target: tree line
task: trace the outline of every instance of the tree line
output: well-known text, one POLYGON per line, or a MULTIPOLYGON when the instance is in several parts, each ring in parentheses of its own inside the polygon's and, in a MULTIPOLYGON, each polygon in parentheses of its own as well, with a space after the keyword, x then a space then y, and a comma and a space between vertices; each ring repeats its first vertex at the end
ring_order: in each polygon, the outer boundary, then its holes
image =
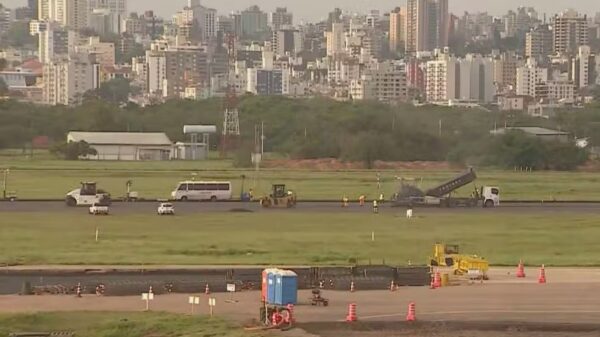
MULTIPOLYGON (((504 126, 537 126, 565 130, 578 137, 588 137, 593 144, 600 142, 600 112, 594 107, 575 112, 561 111, 551 119, 535 119, 519 113, 492 112, 475 109, 448 108, 435 106, 417 107, 406 105, 394 107, 374 102, 339 102, 323 98, 301 99, 290 99, 282 97, 258 97, 249 95, 239 98, 241 133, 238 165, 247 165, 254 146, 255 126, 265 123, 265 151, 280 153, 296 159, 335 158, 347 161, 363 161, 369 167, 375 160, 392 161, 448 161, 468 165, 486 165, 510 168, 515 166, 539 169, 573 169, 587 160, 587 151, 578 149, 572 141, 565 143, 542 141, 517 132, 510 132, 502 136, 492 136, 489 131, 504 126)), ((38 106, 10 101, 0 102, 0 148, 25 148, 35 136, 44 135, 58 143, 64 142, 68 131, 101 131, 164 132, 174 141, 186 141, 182 129, 185 124, 216 124, 220 132, 223 121, 223 101, 219 97, 200 101, 172 100, 163 104, 141 107, 134 104, 115 103, 102 99, 102 93, 88 96, 83 105, 76 107, 54 106, 38 106)), ((213 146, 219 146, 219 136, 215 135, 211 140, 213 146)), ((115 93, 109 90, 109 96, 115 93)))

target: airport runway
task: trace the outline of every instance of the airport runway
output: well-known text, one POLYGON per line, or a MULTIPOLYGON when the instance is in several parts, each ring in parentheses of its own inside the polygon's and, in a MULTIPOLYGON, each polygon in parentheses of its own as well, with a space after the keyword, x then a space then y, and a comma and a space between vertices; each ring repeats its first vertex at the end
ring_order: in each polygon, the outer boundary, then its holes
MULTIPOLYGON (((451 213, 455 212, 462 213, 522 213, 553 213, 572 212, 588 214, 600 214, 600 203, 528 203, 504 203, 499 207, 494 209, 474 208, 418 208, 416 212, 429 214, 434 213, 451 213)), ((176 213, 180 215, 204 213, 211 212, 215 213, 238 212, 268 212, 275 213, 283 211, 287 212, 291 210, 273 209, 264 209, 256 202, 175 202, 176 213)), ((31 212, 54 213, 87 213, 87 207, 67 207, 63 201, 21 201, 9 202, 0 202, 0 213, 4 212, 27 213, 31 212)), ((341 202, 300 202, 291 212, 356 213, 369 213, 373 211, 369 203, 362 208, 356 203, 347 208, 341 207, 341 202)), ((111 215, 128 214, 148 214, 156 213, 159 202, 114 202, 110 208, 111 215)), ((388 202, 380 206, 380 213, 394 213, 403 212, 405 208, 393 208, 388 202)))

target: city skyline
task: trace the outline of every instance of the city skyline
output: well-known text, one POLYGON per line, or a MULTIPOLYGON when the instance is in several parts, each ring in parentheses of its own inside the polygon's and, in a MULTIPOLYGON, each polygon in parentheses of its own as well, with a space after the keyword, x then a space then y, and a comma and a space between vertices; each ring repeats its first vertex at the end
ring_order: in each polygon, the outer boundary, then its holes
MULTIPOLYGON (((267 11, 271 11, 278 7, 287 7, 289 11, 294 13, 296 22, 303 21, 317 21, 326 17, 328 12, 337 7, 350 12, 366 12, 372 9, 379 10, 382 14, 390 11, 396 6, 402 6, 406 2, 402 0, 385 0, 357 1, 351 4, 343 0, 336 0, 325 2, 314 0, 291 1, 279 0, 232 0, 225 2, 214 0, 201 0, 203 5, 217 9, 220 14, 226 14, 232 11, 238 11, 255 4, 267 11), (319 8, 315 11, 315 6, 319 8)), ((549 17, 553 14, 564 10, 568 8, 572 8, 586 14, 593 14, 600 11, 600 7, 595 0, 579 0, 575 5, 573 1, 557 0, 550 3, 544 0, 506 0, 499 3, 486 1, 476 2, 472 0, 450 0, 450 12, 460 14, 466 11, 473 12, 486 11, 493 15, 502 15, 507 11, 522 6, 529 6, 536 7, 541 14, 546 13, 549 17)), ((151 9, 161 16, 168 17, 174 14, 180 8, 184 6, 187 0, 175 0, 167 2, 162 0, 128 0, 128 10, 139 12, 151 9)), ((25 6, 26 0, 5 0, 0 2, 8 7, 25 6)))

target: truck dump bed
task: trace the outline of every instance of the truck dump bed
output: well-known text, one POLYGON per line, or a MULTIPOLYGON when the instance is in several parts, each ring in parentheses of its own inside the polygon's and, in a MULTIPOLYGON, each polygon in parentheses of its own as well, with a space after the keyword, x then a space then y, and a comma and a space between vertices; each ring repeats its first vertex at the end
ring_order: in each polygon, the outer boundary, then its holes
POLYGON ((453 179, 438 186, 433 188, 426 191, 426 196, 441 198, 453 192, 458 189, 471 183, 477 179, 475 171, 471 167, 468 171, 453 179))

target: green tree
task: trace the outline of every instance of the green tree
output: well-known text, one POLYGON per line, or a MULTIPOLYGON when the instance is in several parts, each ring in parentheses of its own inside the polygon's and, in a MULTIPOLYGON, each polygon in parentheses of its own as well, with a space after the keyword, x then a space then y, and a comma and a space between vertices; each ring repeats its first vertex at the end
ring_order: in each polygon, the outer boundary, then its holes
POLYGON ((116 78, 103 83, 102 83, 99 88, 89 92, 85 94, 85 99, 98 99, 103 101, 112 103, 117 104, 122 104, 128 102, 129 96, 131 92, 130 80, 123 78, 116 78))
POLYGON ((90 155, 97 155, 97 151, 84 141, 78 142, 65 142, 54 145, 51 149, 51 152, 62 157, 67 160, 76 160, 82 157, 90 155))

